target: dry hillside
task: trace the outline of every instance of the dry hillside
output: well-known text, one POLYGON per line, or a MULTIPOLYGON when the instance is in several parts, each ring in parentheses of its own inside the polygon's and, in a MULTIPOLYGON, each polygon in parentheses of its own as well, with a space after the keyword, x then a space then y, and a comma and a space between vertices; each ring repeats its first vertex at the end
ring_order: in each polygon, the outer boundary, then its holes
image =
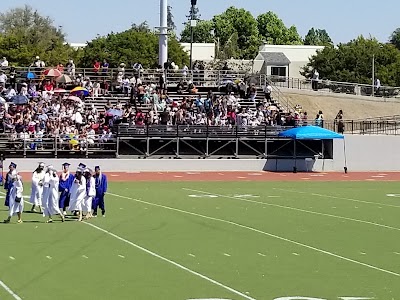
POLYGON ((300 105, 303 107, 303 111, 307 111, 310 119, 317 114, 319 110, 323 111, 326 120, 333 120, 340 109, 342 109, 344 114, 344 118, 348 120, 361 119, 365 118, 387 116, 400 115, 400 98, 398 102, 392 101, 390 102, 365 100, 354 98, 335 97, 333 94, 328 96, 319 94, 314 95, 306 94, 299 94, 284 92, 284 95, 289 98, 293 105, 300 105))

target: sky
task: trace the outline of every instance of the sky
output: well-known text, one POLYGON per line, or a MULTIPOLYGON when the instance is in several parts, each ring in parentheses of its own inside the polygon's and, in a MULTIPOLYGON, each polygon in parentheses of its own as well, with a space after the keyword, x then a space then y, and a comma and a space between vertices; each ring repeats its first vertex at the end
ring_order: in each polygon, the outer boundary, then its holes
MULTIPOLYGON (((231 6, 248 9, 255 17, 268 11, 273 11, 283 20, 286 26, 295 25, 303 38, 311 27, 325 29, 335 43, 347 42, 361 34, 367 37, 371 36, 375 37, 382 42, 386 42, 393 31, 400 26, 400 20, 397 15, 400 10, 400 0, 385 0, 380 2, 369 0, 302 1, 298 0, 198 0, 198 6, 202 19, 210 19, 215 15, 221 13, 231 6)), ((152 28, 159 26, 159 0, 122 0, 118 1, 70 0, 66 2, 51 0, 12 0, 1 3, 2 11, 29 4, 43 15, 49 16, 53 19, 56 26, 62 26, 69 43, 82 43, 92 40, 98 35, 105 35, 111 31, 118 32, 126 30, 134 23, 138 24, 146 20, 152 28)), ((190 7, 190 0, 168 0, 168 4, 172 6, 175 24, 178 28, 178 33, 181 31, 190 7)))

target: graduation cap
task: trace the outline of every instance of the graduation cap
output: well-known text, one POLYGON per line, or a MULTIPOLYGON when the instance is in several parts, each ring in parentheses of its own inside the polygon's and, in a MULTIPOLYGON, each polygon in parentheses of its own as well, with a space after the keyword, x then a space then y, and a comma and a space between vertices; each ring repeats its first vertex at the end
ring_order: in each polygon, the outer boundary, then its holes
POLYGON ((62 166, 65 167, 69 167, 70 165, 70 164, 66 162, 67 163, 63 163, 62 166))
POLYGON ((17 168, 17 165, 13 162, 11 162, 10 165, 10 167, 17 168))
POLYGON ((40 161, 39 166, 40 168, 44 168, 45 167, 45 163, 41 162, 40 161))
POLYGON ((86 169, 86 165, 82 163, 81 162, 78 166, 78 168, 85 169, 86 169))

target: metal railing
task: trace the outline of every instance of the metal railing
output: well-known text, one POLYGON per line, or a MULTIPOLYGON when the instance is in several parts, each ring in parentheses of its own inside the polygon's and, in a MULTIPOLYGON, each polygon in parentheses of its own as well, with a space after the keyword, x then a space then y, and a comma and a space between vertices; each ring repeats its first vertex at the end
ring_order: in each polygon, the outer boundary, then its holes
POLYGON ((26 157, 30 155, 38 155, 47 154, 56 157, 61 154, 75 154, 79 153, 83 156, 88 157, 92 154, 97 153, 116 153, 116 135, 108 136, 97 135, 81 137, 73 137, 67 134, 57 135, 46 135, 42 137, 27 135, 26 136, 15 134, 4 134, 0 134, 0 151, 4 152, 8 155, 15 155, 23 157, 26 157))
POLYGON ((233 138, 256 137, 276 137, 280 132, 293 127, 279 126, 270 126, 266 125, 260 126, 219 126, 197 125, 152 125, 134 126, 127 124, 116 125, 113 129, 118 138, 122 138, 141 137, 145 138, 152 137, 166 137, 189 138, 201 137, 208 138, 233 138))
MULTIPOLYGON (((340 82, 325 80, 319 80, 317 85, 318 89, 316 90, 320 91, 332 93, 338 93, 354 95, 368 96, 372 96, 373 92, 372 85, 353 83, 344 82, 340 82)), ((313 90, 312 79, 307 79, 286 77, 276 76, 267 76, 270 81, 274 83, 274 85, 280 88, 296 89, 301 90, 313 90)), ((378 97, 389 98, 396 97, 400 96, 400 87, 381 86, 379 89, 375 89, 373 96, 378 97)))
POLYGON ((400 135, 400 120, 378 121, 362 121, 346 120, 342 120, 341 125, 339 121, 327 122, 323 122, 323 127, 330 130, 338 132, 343 132, 344 134, 363 135, 400 135))
MULTIPOLYGON (((228 81, 245 80, 254 84, 259 87, 264 86, 265 82, 269 81, 277 88, 284 88, 304 90, 313 90, 312 80, 310 79, 276 76, 267 75, 258 73, 253 73, 245 71, 219 70, 200 70, 196 71, 172 70, 165 70, 147 69, 135 70, 131 68, 125 68, 124 73, 129 76, 138 75, 144 83, 150 84, 151 83, 158 84, 161 75, 165 75, 165 83, 168 85, 176 85, 181 81, 192 81, 198 86, 218 86, 228 81)), ((400 87, 382 86, 374 91, 372 85, 324 80, 319 80, 317 85, 319 91, 356 95, 381 97, 388 98, 400 96, 400 87)), ((100 69, 97 73, 93 68, 75 68, 74 73, 76 77, 80 74, 84 77, 88 77, 94 81, 101 81, 105 80, 114 83, 120 70, 116 68, 111 68, 104 72, 100 69)), ((36 78, 31 80, 39 80, 44 78, 42 71, 29 67, 16 67, 17 80, 26 79, 26 74, 30 72, 34 73, 36 78)), ((68 74, 68 72, 65 68, 63 73, 68 74)))

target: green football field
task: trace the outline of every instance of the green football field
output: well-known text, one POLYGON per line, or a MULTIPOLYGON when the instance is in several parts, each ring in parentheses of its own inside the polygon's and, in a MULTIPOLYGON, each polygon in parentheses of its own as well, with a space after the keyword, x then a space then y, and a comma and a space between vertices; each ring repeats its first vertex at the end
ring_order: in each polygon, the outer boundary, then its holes
MULTIPOLYGON (((349 300, 366 299, 391 300, 400 298, 400 184, 393 182, 176 182, 136 183, 111 183, 107 199, 107 217, 94 219, 81 223, 72 220, 47 224, 39 214, 24 213, 24 224, 17 224, 14 217, 11 224, 0 224, 0 300, 100 299, 177 300, 200 299, 332 300, 337 299, 349 300)), ((1 207, 0 218, 5 219, 8 213, 1 207)), ((29 194, 29 187, 25 187, 25 194, 29 194)), ((31 205, 25 205, 27 211, 31 205)))

